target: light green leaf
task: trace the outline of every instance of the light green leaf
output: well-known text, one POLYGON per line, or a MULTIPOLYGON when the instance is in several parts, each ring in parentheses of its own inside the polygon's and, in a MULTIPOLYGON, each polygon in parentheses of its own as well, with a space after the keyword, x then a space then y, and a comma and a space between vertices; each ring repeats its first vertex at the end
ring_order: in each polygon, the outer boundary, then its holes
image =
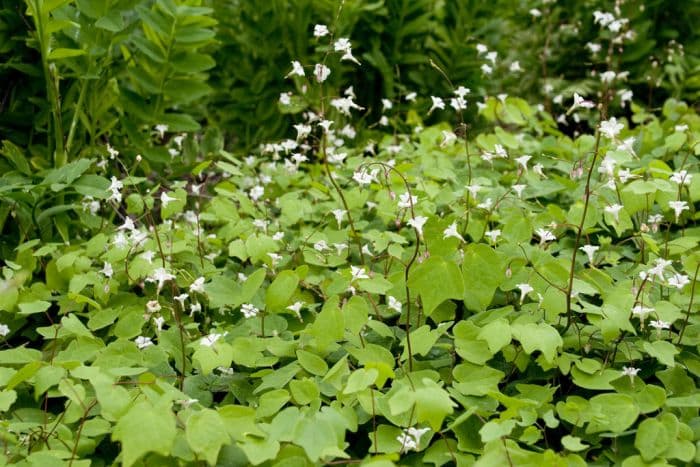
POLYGON ((270 312, 277 312, 283 310, 289 303, 297 287, 299 280, 298 276, 293 271, 285 270, 278 273, 274 280, 267 289, 265 297, 266 310, 270 312))
POLYGON ((427 316, 442 302, 449 299, 462 299, 464 287, 461 273, 457 265, 453 261, 447 260, 441 257, 431 257, 422 263, 412 268, 409 276, 408 285, 411 290, 420 295, 422 301, 424 314, 427 316), (436 284, 441 284, 437 288, 436 284))
POLYGON ((205 409, 193 413, 187 420, 185 430, 187 441, 194 452, 203 457, 211 465, 215 464, 220 450, 222 446, 230 442, 226 427, 219 413, 211 409, 205 409))
POLYGON ((153 452, 166 456, 170 454, 176 435, 176 422, 169 402, 162 401, 154 405, 144 399, 135 403, 129 411, 117 421, 112 436, 113 440, 121 442, 122 449, 123 463, 126 467, 131 466, 146 453, 153 452))

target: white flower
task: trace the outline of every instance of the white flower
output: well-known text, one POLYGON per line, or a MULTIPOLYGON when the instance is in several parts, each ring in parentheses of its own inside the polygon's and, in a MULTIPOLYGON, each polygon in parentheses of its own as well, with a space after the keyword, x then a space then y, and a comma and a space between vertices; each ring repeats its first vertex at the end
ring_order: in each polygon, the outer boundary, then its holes
POLYGON ((417 93, 415 92, 409 92, 404 97, 407 102, 414 102, 417 97, 417 93))
POLYGON ((445 108, 445 104, 443 99, 439 97, 433 96, 431 96, 432 104, 428 112, 429 116, 433 111, 437 109, 444 110, 445 108))
POLYGON ((482 64, 481 67, 480 66, 482 72, 487 75, 490 75, 493 71, 492 67, 487 64, 482 64))
POLYGON ((326 119, 322 120, 317 124, 325 131, 323 132, 328 133, 330 129, 330 127, 334 122, 330 120, 324 120, 326 119))
POLYGON ((184 303, 187 298, 189 298, 189 296, 187 293, 183 293, 174 297, 173 298, 180 303, 183 309, 184 309, 184 303))
POLYGON ((600 122, 600 130, 603 135, 610 139, 614 139, 620 132, 624 127, 623 123, 618 123, 616 118, 614 116, 608 120, 600 122))
POLYGON ((412 196, 407 192, 405 193, 404 193, 399 196, 398 207, 401 208, 410 208, 416 205, 418 200, 418 196, 412 196))
POLYGON ((677 223, 679 219, 679 218, 683 211, 688 210, 689 208, 688 203, 685 201, 669 201, 668 203, 669 207, 673 209, 675 214, 675 219, 677 223))
POLYGON ((656 276, 660 281, 664 281, 664 277, 663 273, 665 268, 672 265, 672 261, 661 258, 656 258, 656 265, 647 271, 648 276, 656 276))
POLYGON ((674 172, 671 176, 669 180, 680 185, 689 185, 692 178, 692 174, 690 174, 685 170, 681 170, 678 172, 674 172))
POLYGON ((595 104, 591 101, 585 100, 583 97, 576 93, 574 93, 573 100, 574 98, 574 102, 572 106, 569 111, 571 112, 573 110, 580 107, 583 108, 587 108, 589 109, 595 107, 595 104))
POLYGON ((497 157, 504 158, 504 159, 508 158, 508 154, 505 148, 500 144, 495 144, 494 146, 494 150, 497 157))
POLYGON ((333 247, 336 249, 336 253, 337 255, 341 255, 342 254, 344 250, 348 248, 347 244, 343 243, 333 243, 333 247))
POLYGON ((429 431, 429 428, 417 429, 413 427, 408 427, 410 428, 404 430, 401 435, 397 436, 396 440, 401 443, 402 447, 401 452, 406 452, 410 450, 417 450, 418 446, 420 443, 420 439, 425 433, 429 431))
POLYGON ((338 98, 332 99, 330 103, 332 107, 336 108, 338 111, 347 116, 351 116, 351 109, 363 110, 363 108, 355 103, 351 97, 342 97, 338 98))
POLYGON ((491 62, 494 66, 498 55, 498 52, 494 51, 491 51, 487 53, 485 57, 487 60, 491 61, 491 62))
POLYGON ((653 320, 649 322, 650 326, 660 331, 664 329, 670 329, 671 323, 660 320, 653 320))
POLYGON ((295 60, 291 62, 292 66, 292 71, 285 77, 296 76, 304 77, 305 75, 304 69, 299 61, 295 60))
POLYGON ((633 307, 632 312, 633 316, 637 317, 642 324, 642 328, 644 325, 644 323, 648 315, 654 312, 654 308, 646 307, 641 305, 637 305, 633 307))
POLYGON ((352 280, 366 279, 370 279, 366 272, 364 268, 362 267, 352 266, 351 264, 351 274, 352 280))
POLYGON ((202 307, 200 303, 191 303, 190 306, 190 315, 191 317, 194 313, 199 312, 202 310, 202 307))
POLYGON ((253 305, 249 303, 246 303, 241 305, 241 311, 245 318, 251 318, 256 317, 260 310, 253 305))
POLYGON ((152 318, 156 326, 157 331, 160 332, 162 331, 163 326, 165 322, 165 318, 161 316, 157 316, 152 318))
POLYGON ((161 290, 165 282, 175 279, 175 276, 167 271, 165 268, 161 267, 154 270, 145 280, 147 282, 157 282, 157 287, 159 292, 161 290))
POLYGON ((488 48, 486 45, 482 44, 477 44, 476 47, 477 52, 479 55, 484 54, 488 52, 488 48))
POLYGON ((321 252, 325 251, 329 249, 329 247, 326 241, 324 240, 320 240, 315 243, 314 242, 313 248, 318 251, 321 252))
POLYGON ((279 254, 275 253, 269 253, 266 255, 270 258, 272 266, 274 267, 275 266, 279 263, 282 258, 283 257, 279 254))
POLYGON ((604 212, 611 214, 616 222, 619 222, 619 213, 623 207, 622 205, 618 204, 614 204, 605 207, 604 212))
POLYGON ((441 143, 440 142, 440 147, 443 148, 448 146, 456 141, 457 137, 455 133, 451 131, 446 130, 442 130, 442 135, 443 139, 441 143))
POLYGON ((331 72, 330 68, 323 64, 316 64, 314 68, 314 75, 317 81, 317 82, 321 83, 325 81, 327 79, 331 72))
POLYGON ((536 235, 540 237, 540 244, 542 244, 549 241, 553 241, 556 240, 556 236, 550 231, 543 228, 539 228, 535 231, 536 235))
POLYGON ((160 198, 162 205, 163 208, 166 208, 169 203, 173 201, 177 201, 177 198, 172 197, 167 194, 166 192, 162 192, 160 198))
POLYGON ((120 203, 122 199, 121 190, 123 187, 123 183, 116 178, 117 177, 112 176, 110 185, 108 189, 112 193, 108 199, 108 201, 115 201, 116 203, 120 203))
POLYGON ((0 324, 0 337, 6 337, 10 332, 10 327, 5 324, 0 324))
POLYGON ((114 272, 111 263, 107 262, 105 262, 103 267, 101 271, 100 272, 105 276, 109 278, 111 278, 112 277, 114 272))
POLYGON ((523 156, 516 158, 515 161, 521 166, 523 170, 527 171, 527 165, 528 161, 533 157, 529 155, 523 155, 523 156))
POLYGON ((542 164, 540 163, 538 163, 533 166, 533 170, 539 177, 543 178, 547 178, 543 171, 544 168, 542 164))
POLYGON ((189 291, 193 293, 205 293, 204 286, 205 278, 203 277, 199 277, 193 281, 189 288, 189 291))
POLYGON ((479 209, 489 210, 491 209, 493 205, 493 201, 492 198, 485 198, 487 199, 483 202, 478 204, 477 207, 479 209))
POLYGON ((517 284, 516 288, 520 289, 520 304, 522 304, 525 298, 530 292, 534 291, 533 287, 526 283, 520 283, 522 284, 517 284))
POLYGON ((290 92, 281 92, 279 102, 280 100, 280 104, 284 105, 288 105, 292 103, 292 93, 290 92))
POLYGON ((481 186, 477 184, 466 185, 467 190, 470 194, 471 197, 475 199, 477 198, 477 193, 481 190, 481 186))
POLYGON ((600 76, 601 82, 606 83, 611 83, 617 76, 617 74, 613 71, 608 71, 603 72, 600 76))
POLYGON ((294 312, 301 319, 300 312, 302 308, 305 304, 303 301, 297 301, 293 304, 288 306, 287 309, 294 312))
POLYGON ((624 376, 628 376, 630 379, 630 381, 634 381, 634 377, 638 375, 637 374, 641 370, 638 368, 623 366, 622 373, 624 376))
POLYGON ((297 132, 297 136, 296 140, 299 141, 304 139, 309 136, 313 128, 309 125, 303 124, 297 124, 293 126, 297 132))
POLYGON ((334 44, 334 50, 337 52, 344 52, 340 60, 348 60, 352 61, 358 65, 361 63, 352 55, 352 46, 348 38, 339 38, 334 44))
POLYGON ((387 296, 387 307, 399 313, 403 312, 402 311, 402 303, 392 296, 387 296))
POLYGON ((450 105, 454 110, 460 112, 458 111, 465 110, 467 107, 467 102, 464 98, 457 96, 458 97, 451 98, 450 101, 450 105))
POLYGON ((429 218, 422 216, 417 216, 413 218, 412 218, 407 221, 407 224, 415 228, 419 235, 420 236, 424 235, 423 234, 423 227, 429 218))
POLYGON ((146 310, 148 314, 151 314, 156 313, 161 310, 161 306, 157 300, 151 300, 147 302, 146 306, 146 310))
POLYGON ((513 184, 511 188, 515 191, 518 197, 518 198, 522 198, 522 194, 525 188, 527 188, 527 185, 523 184, 513 184))
POLYGON ((249 190, 249 195, 250 199, 254 201, 258 201, 264 194, 265 190, 263 186, 259 185, 255 186, 249 190))
POLYGON ((222 337, 223 337, 223 334, 217 333, 210 333, 202 338, 199 344, 206 347, 210 347, 222 337))
POLYGON ((589 263, 593 263, 594 255, 597 250, 599 250, 600 247, 596 245, 587 244, 579 248, 581 250, 587 255, 589 263))
POLYGON ((158 134, 161 139, 163 139, 165 134, 168 130, 168 125, 164 124, 157 124, 159 125, 155 125, 155 130, 158 134))
POLYGON ((499 229, 493 229, 495 230, 491 230, 484 232, 484 236, 488 237, 489 238, 491 243, 495 243, 500 236, 501 234, 501 230, 499 229))
POLYGON ((373 175, 364 169, 360 169, 354 173, 352 178, 361 186, 371 184, 374 179, 373 175))
POLYGON ((600 44, 596 43, 588 42, 586 46, 592 54, 596 54, 601 51, 602 47, 600 44))
POLYGON ((443 239, 446 239, 451 237, 456 238, 463 242, 464 242, 464 238, 458 233, 457 228, 457 223, 458 222, 454 221, 443 231, 443 239))
POLYGON ((673 276, 668 279, 668 285, 676 288, 680 290, 686 285, 690 283, 689 276, 676 273, 673 276))
POLYGON ((340 229, 342 222, 342 220, 347 211, 346 211, 342 209, 335 209, 331 211, 331 212, 335 218, 339 229, 340 229))
POLYGON ((146 261, 150 264, 152 264, 153 259, 155 256, 155 252, 151 250, 145 250, 140 256, 146 261))
POLYGON ((326 25, 322 24, 316 24, 314 27, 314 31, 313 33, 314 37, 318 38, 323 37, 329 34, 329 31, 326 25))
POLYGON ((519 61, 515 60, 517 61, 512 62, 509 67, 509 71, 515 73, 522 71, 522 69, 519 61))
POLYGON ((138 336, 135 340, 135 344, 137 345, 138 349, 143 349, 152 345, 153 345, 151 338, 142 336, 138 336))

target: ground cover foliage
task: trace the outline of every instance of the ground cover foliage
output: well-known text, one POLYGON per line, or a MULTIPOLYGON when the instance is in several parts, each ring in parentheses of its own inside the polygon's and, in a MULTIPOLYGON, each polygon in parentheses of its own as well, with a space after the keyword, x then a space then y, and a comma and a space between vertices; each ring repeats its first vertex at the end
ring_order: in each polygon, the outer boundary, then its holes
MULTIPOLYGON (((700 462, 698 273, 700 120, 693 105, 692 59, 678 42, 667 46, 667 64, 640 98, 635 91, 649 69, 631 64, 627 50, 662 51, 633 26, 653 21, 636 2, 579 5, 571 14, 586 32, 589 66, 580 78, 550 71, 566 68, 565 56, 531 72, 532 55, 511 56, 486 28, 476 38, 461 37, 468 59, 449 70, 439 52, 420 61, 423 76, 395 80, 376 100, 351 78, 380 63, 388 51, 361 52, 372 33, 346 38, 347 23, 369 32, 367 13, 383 17, 403 6, 402 22, 431 2, 325 2, 290 17, 301 53, 275 75, 274 105, 252 119, 279 121, 256 136, 294 130, 290 136, 268 141, 230 143, 224 117, 221 50, 239 47, 227 28, 231 20, 196 1, 31 1, 19 8, 2 1, 3 33, 15 43, 1 72, 11 81, 4 108, 0 187, 3 266, 0 282, 0 433, 3 463, 23 465, 453 465, 692 465, 700 462), (509 86, 521 77, 548 87, 535 91, 509 86), (36 110, 20 120, 23 98, 36 110), (441 80, 432 90, 427 72, 441 80)), ((520 5, 528 21, 566 21, 566 4, 530 2, 520 5)), ((288 13, 286 2, 271 2, 260 16, 288 13)), ((433 34, 418 21, 409 30, 418 36, 433 34)), ((531 38, 546 41, 548 28, 539 25, 531 38)), ((394 51, 404 67, 420 60, 394 51)), ((452 11, 453 2, 436 3, 435 10, 452 11)), ((258 60, 251 51, 242 69, 258 60)))

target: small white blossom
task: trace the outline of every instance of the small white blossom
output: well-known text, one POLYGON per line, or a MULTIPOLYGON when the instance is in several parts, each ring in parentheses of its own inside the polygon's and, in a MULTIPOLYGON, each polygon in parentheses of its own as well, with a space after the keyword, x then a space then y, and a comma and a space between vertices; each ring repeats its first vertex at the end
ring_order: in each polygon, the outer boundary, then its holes
POLYGON ((603 135, 610 139, 614 139, 620 132, 624 127, 623 123, 618 123, 616 118, 614 116, 608 120, 600 122, 600 130, 603 135))
POLYGON ((535 291, 533 287, 526 283, 521 283, 516 286, 520 291, 520 304, 522 304, 523 303, 525 298, 530 292, 535 291))
POLYGON ((433 111, 437 109, 444 110, 445 108, 445 104, 443 99, 439 97, 433 96, 431 96, 432 104, 428 112, 429 116, 433 111))
POLYGON ((620 212, 623 208, 623 206, 619 204, 615 204, 604 207, 604 212, 611 214, 616 222, 619 222, 619 214, 620 212))
POLYGON ((387 307, 399 313, 403 312, 402 311, 402 303, 394 297, 392 296, 387 296, 387 307))
POLYGON ((157 282, 157 287, 159 292, 161 290, 165 282, 175 279, 175 276, 167 271, 164 267, 159 267, 152 272, 145 280, 147 282, 157 282))
POLYGON ((638 368, 623 366, 622 373, 624 376, 628 376, 632 382, 634 381, 634 377, 639 373, 640 369, 638 368))
POLYGON ((258 201, 264 194, 265 190, 263 186, 259 185, 256 185, 249 190, 249 195, 250 199, 254 201, 258 201))
POLYGON ((347 211, 346 211, 342 209, 335 209, 331 211, 331 212, 335 218, 339 229, 340 229, 342 222, 342 220, 345 215, 347 211))
POLYGON ((137 345, 138 349, 144 349, 152 345, 154 345, 151 339, 151 338, 143 336, 137 336, 135 340, 135 344, 137 345))
POLYGON ((493 229, 495 230, 491 230, 484 232, 484 235, 489 238, 490 242, 492 243, 496 243, 497 239, 499 238, 501 234, 501 230, 499 229, 493 229))
POLYGON ((329 31, 327 26, 322 24, 315 24, 313 33, 314 37, 319 38, 323 37, 329 34, 329 31))
POLYGON ((673 209, 675 215, 675 219, 677 223, 679 219, 679 218, 683 211, 688 210, 689 210, 688 202, 684 201, 669 201, 668 203, 669 207, 673 209))
POLYGON ((6 337, 10 332, 10 327, 5 324, 0 324, 0 337, 6 337))
POLYGON ((244 303, 246 304, 241 305, 241 311, 245 318, 251 318, 256 317, 260 310, 253 305, 249 303, 244 303))
POLYGON ((692 174, 690 174, 685 170, 681 170, 678 172, 674 172, 671 176, 669 180, 680 185, 689 185, 692 178, 692 174))
POLYGON ((545 242, 552 241, 556 240, 556 236, 550 231, 546 229, 542 228, 538 228, 535 233, 536 233, 536 235, 540 237, 540 244, 544 244, 545 242))
POLYGON ((301 315, 301 310, 305 303, 301 301, 296 301, 294 304, 287 306, 286 310, 287 309, 294 312, 299 320, 303 322, 301 315))
POLYGON ((165 135, 165 132, 167 132, 169 127, 165 124, 157 124, 159 125, 155 125, 155 130, 161 139, 163 139, 165 135))
POLYGON ((671 323, 660 320, 653 320, 649 322, 650 326, 660 331, 664 329, 670 329, 671 323))
POLYGON ((351 275, 353 282, 354 280, 365 279, 369 279, 369 277, 364 267, 360 267, 354 266, 351 265, 351 275))
POLYGON ((339 38, 334 44, 334 50, 337 52, 343 52, 343 55, 341 56, 341 60, 348 60, 352 61, 358 65, 361 63, 352 55, 352 46, 348 38, 339 38))
POLYGON ((528 167, 527 166, 528 161, 533 157, 529 155, 523 155, 523 156, 516 158, 515 161, 521 166, 524 171, 527 171, 528 167))
POLYGON ((417 204, 418 200, 418 196, 412 196, 407 192, 399 195, 398 206, 400 208, 409 208, 413 207, 417 204))
POLYGON ((443 232, 443 239, 446 239, 452 237, 452 238, 456 238, 463 242, 464 242, 464 238, 461 236, 457 230, 457 222, 455 221, 446 228, 443 232))
POLYGON ((690 283, 689 276, 676 273, 668 279, 668 285, 676 288, 680 290, 686 285, 690 283))
POLYGON ((166 208, 169 203, 175 201, 177 201, 177 198, 172 197, 167 194, 169 193, 163 192, 162 191, 160 198, 161 203, 163 208, 166 208))
POLYGON ((602 82, 607 84, 612 82, 617 76, 617 74, 613 71, 608 70, 600 74, 601 83, 602 82))
POLYGON ((600 247, 596 245, 587 244, 579 248, 581 250, 587 255, 589 263, 593 263, 594 258, 594 254, 598 251, 600 247))
POLYGON ((317 82, 321 83, 323 82, 327 79, 331 72, 330 68, 323 64, 316 64, 314 68, 314 77, 316 78, 317 82))
POLYGON ((148 315, 159 312, 161 310, 161 306, 159 302, 156 300, 151 300, 146 303, 146 311, 148 315))
POLYGON ((422 216, 417 216, 413 218, 412 218, 407 221, 407 224, 415 228, 419 235, 420 236, 424 235, 423 234, 423 227, 429 218, 422 216))
POLYGON ((442 135, 443 139, 441 143, 440 142, 440 147, 443 148, 448 146, 452 144, 456 141, 457 137, 455 133, 451 131, 446 130, 442 130, 442 135))
POLYGON ((207 347, 213 346, 222 336, 223 338, 223 334, 219 333, 210 333, 202 338, 200 341, 200 345, 207 347))
POLYGON ((110 278, 112 277, 114 272, 111 263, 107 262, 105 262, 101 271, 100 271, 105 277, 110 278))

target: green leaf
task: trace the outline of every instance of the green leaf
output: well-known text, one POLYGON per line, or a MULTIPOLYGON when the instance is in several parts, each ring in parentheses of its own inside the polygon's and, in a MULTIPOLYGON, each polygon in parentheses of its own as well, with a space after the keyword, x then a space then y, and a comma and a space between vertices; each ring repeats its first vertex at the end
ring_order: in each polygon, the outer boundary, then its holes
POLYGON ((671 435, 667 430, 664 424, 656 419, 651 418, 643 421, 639 424, 635 438, 634 445, 639 451, 643 459, 648 462, 659 456, 667 450, 672 440, 671 435))
POLYGON ((379 373, 376 369, 372 368, 368 369, 360 368, 351 373, 349 378, 343 391, 344 394, 352 394, 364 390, 375 382, 379 373))
POLYGON ((643 345, 644 350, 651 356, 657 359, 661 363, 667 366, 671 367, 675 365, 674 356, 681 352, 672 343, 665 341, 658 340, 651 342, 644 342, 643 345))
POLYGON ((501 258, 488 244, 469 244, 465 249, 462 271, 464 283, 464 293, 463 297, 465 306, 470 310, 478 312, 485 310, 492 300, 497 287, 505 280, 505 266, 501 258))
POLYGON ((581 442, 581 438, 575 436, 567 435, 562 438, 561 442, 563 447, 569 451, 574 452, 582 451, 589 447, 589 446, 581 442))
POLYGON ((417 422, 427 422, 435 432, 439 431, 446 416, 452 414, 456 405, 447 392, 436 382, 425 377, 422 381, 422 387, 416 389, 415 396, 416 418, 417 422))
POLYGON ((512 336, 521 343, 525 352, 531 355, 534 351, 539 350, 548 362, 553 363, 556 359, 558 350, 563 344, 562 338, 557 330, 547 323, 530 323, 524 324, 514 323, 511 326, 512 336))
POLYGON ((153 452, 166 456, 170 454, 177 434, 175 417, 172 412, 169 402, 161 401, 156 405, 144 400, 135 403, 129 411, 117 421, 112 436, 113 440, 121 442, 122 450, 123 464, 127 467, 131 466, 146 453, 153 452))
POLYGON ((0 393, 0 412, 4 412, 8 411, 17 398, 17 393, 13 390, 2 390, 0 393))
POLYGON ((57 48, 50 51, 47 59, 51 61, 85 55, 87 51, 80 49, 57 48))
POLYGON ((226 427, 219 413, 210 409, 204 409, 190 415, 186 423, 185 432, 187 441, 194 452, 203 457, 211 466, 216 463, 221 447, 230 442, 226 427))
POLYGON ((282 311, 289 303, 297 288, 299 281, 298 277, 293 271, 287 270, 279 272, 268 288, 265 297, 266 310, 270 312, 275 312, 282 311))
POLYGON ((639 409, 630 395, 611 393, 597 395, 591 398, 590 402, 592 417, 586 431, 588 433, 607 432, 620 433, 628 429, 636 420, 639 414, 639 409))
POLYGON ((28 315, 45 312, 51 305, 51 303, 46 301, 39 300, 33 302, 23 303, 17 304, 20 310, 19 314, 24 315, 28 315))
POLYGON ((424 314, 427 316, 442 302, 449 299, 462 299, 464 289, 463 284, 462 275, 457 265, 452 261, 447 260, 441 257, 432 257, 411 269, 408 282, 408 285, 411 290, 420 295, 422 301, 424 314), (437 288, 435 284, 441 284, 437 288))
POLYGON ((320 357, 310 352, 303 350, 297 350, 296 353, 299 363, 305 370, 312 374, 319 376, 324 376, 328 370, 328 366, 326 362, 320 357))
POLYGON ((500 318, 486 324, 478 333, 477 338, 487 342, 489 349, 493 355, 505 346, 510 343, 512 338, 511 333, 510 324, 507 320, 500 318))

